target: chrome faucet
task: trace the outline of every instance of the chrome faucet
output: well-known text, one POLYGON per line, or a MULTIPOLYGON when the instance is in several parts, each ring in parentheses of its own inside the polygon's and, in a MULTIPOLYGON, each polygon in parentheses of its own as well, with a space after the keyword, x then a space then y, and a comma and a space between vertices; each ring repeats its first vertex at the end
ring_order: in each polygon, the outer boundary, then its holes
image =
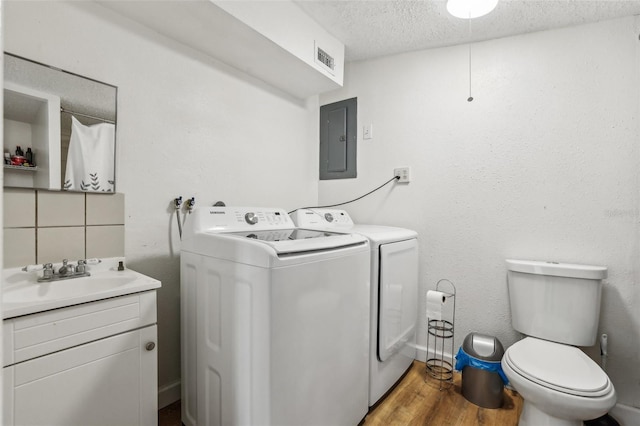
POLYGON ((60 280, 76 278, 89 276, 91 275, 86 269, 87 260, 82 259, 77 261, 77 265, 69 264, 68 259, 64 259, 61 267, 56 271, 54 268, 52 263, 48 263, 41 265, 30 265, 21 269, 24 271, 34 271, 43 270, 43 275, 36 280, 39 282, 48 282, 60 280))
POLYGON ((68 264, 68 259, 63 259, 63 263, 62 267, 58 270, 59 275, 64 276, 70 275, 74 275, 76 273, 76 269, 74 265, 72 264, 68 264))

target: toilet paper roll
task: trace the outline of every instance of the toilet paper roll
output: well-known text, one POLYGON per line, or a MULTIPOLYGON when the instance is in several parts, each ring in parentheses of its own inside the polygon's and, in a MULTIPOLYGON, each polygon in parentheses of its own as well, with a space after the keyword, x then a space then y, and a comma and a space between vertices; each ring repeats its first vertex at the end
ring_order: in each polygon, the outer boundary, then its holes
POLYGON ((429 320, 442 320, 442 311, 447 299, 445 293, 439 291, 435 291, 429 290, 426 297, 427 304, 426 315, 429 320))

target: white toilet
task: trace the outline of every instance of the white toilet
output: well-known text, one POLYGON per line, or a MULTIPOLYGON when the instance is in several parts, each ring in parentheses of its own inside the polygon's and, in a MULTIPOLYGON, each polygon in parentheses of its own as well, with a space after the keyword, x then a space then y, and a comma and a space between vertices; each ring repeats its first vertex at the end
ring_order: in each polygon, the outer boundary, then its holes
POLYGON ((513 328, 527 336, 507 349, 501 362, 503 370, 512 385, 523 397, 524 403, 519 422, 519 426, 582 426, 584 421, 597 418, 607 413, 616 403, 616 392, 604 370, 576 346, 593 346, 596 340, 599 318, 602 281, 607 275, 607 267, 513 260, 507 260, 508 286, 513 328))

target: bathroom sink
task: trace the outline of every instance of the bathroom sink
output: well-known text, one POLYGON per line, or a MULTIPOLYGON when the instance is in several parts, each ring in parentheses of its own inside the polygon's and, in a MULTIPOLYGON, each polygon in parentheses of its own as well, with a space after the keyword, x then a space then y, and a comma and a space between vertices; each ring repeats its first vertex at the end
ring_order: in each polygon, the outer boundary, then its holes
POLYGON ((36 285, 29 284, 11 287, 3 292, 3 303, 8 303, 12 304, 21 303, 28 303, 36 301, 46 301, 62 299, 94 293, 99 293, 123 286, 134 281, 136 277, 130 276, 124 277, 86 277, 69 280, 40 283, 36 285))
POLYGON ((4 319, 108 298, 149 290, 160 287, 159 281, 129 269, 122 271, 117 271, 117 258, 106 259, 101 264, 87 267, 92 276, 47 282, 36 282, 42 272, 25 272, 18 268, 5 269, 3 273, 2 296, 2 315, 4 319))

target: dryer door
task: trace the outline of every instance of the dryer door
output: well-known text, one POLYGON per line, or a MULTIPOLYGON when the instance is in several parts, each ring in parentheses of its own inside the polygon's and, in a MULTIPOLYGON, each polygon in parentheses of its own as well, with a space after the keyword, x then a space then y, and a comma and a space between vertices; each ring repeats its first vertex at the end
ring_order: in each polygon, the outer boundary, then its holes
POLYGON ((379 264, 380 269, 379 278, 378 343, 377 353, 379 360, 383 362, 400 350, 408 343, 414 341, 417 319, 418 283, 418 246, 417 239, 408 240, 380 245, 379 264))

